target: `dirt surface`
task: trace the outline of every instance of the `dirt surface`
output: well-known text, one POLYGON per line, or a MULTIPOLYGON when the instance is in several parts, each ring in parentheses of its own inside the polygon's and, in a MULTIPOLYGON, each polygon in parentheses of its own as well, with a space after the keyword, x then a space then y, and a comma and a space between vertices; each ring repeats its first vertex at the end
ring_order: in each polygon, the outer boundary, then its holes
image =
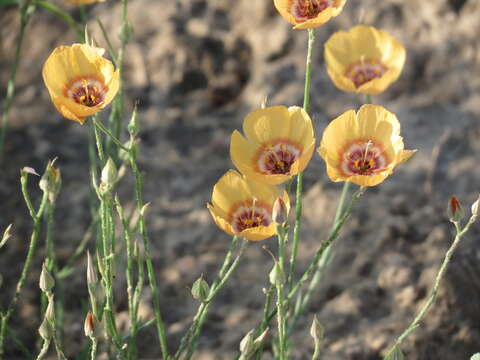
MULTIPOLYGON (((301 321, 292 338, 293 359, 309 359, 314 346, 308 334, 314 312, 327 330, 323 360, 378 360, 413 318, 427 297, 442 259, 454 233, 445 215, 446 200, 455 193, 468 210, 480 191, 480 128, 478 120, 480 113, 480 2, 476 0, 349 0, 342 14, 318 30, 314 58, 311 114, 316 126, 317 139, 328 122, 344 111, 361 105, 361 97, 339 92, 327 78, 323 61, 323 44, 330 34, 362 22, 388 30, 406 45, 408 56, 403 75, 388 91, 373 100, 399 115, 406 147, 419 149, 417 155, 379 186, 368 190, 341 235, 328 275, 315 294, 306 317, 301 321)), ((210 199, 212 186, 231 165, 228 153, 230 132, 241 127, 243 117, 258 106, 267 94, 270 104, 300 105, 302 101, 307 32, 293 30, 275 11, 271 1, 183 0, 130 0, 129 15, 135 34, 126 51, 128 107, 138 98, 142 148, 140 165, 146 176, 145 200, 151 202, 148 221, 169 341, 175 345, 189 324, 197 306, 187 289, 202 272, 211 281, 229 243, 229 238, 214 226, 205 206, 210 199)), ((5 280, 0 291, 0 303, 5 304, 20 273, 19 263, 25 255, 31 224, 19 190, 19 168, 30 165, 40 171, 49 159, 57 157, 64 181, 56 215, 56 240, 60 264, 66 261, 89 225, 88 127, 65 120, 54 110, 41 79, 41 66, 53 47, 74 42, 76 35, 50 13, 36 11, 26 34, 23 60, 18 73, 18 93, 11 114, 11 127, 6 146, 7 161, 1 165, 0 190, 0 229, 14 222, 15 236, 1 252, 0 272, 5 280)), ((453 259, 435 307, 403 347, 408 360, 463 360, 480 350, 480 299, 479 232, 477 224, 463 241, 453 259)), ((198 359, 233 359, 240 340, 260 319, 271 258, 260 246, 276 249, 274 238, 259 244, 250 244, 239 269, 215 301, 199 345, 198 359)), ((305 199, 299 271, 303 270, 329 229, 341 186, 328 180, 323 161, 315 154, 305 174, 305 199)), ((85 257, 80 258, 76 272, 61 285, 66 300, 66 354, 73 360, 87 342, 83 334, 83 315, 88 303, 85 280, 85 257)), ((44 250, 37 255, 36 265, 11 324, 17 336, 32 349, 39 321, 37 280, 44 250)), ((13 58, 18 19, 14 8, 2 8, 0 15, 0 96, 4 98, 9 65, 13 58)), ((121 4, 112 0, 88 8, 89 19, 101 18, 113 38, 117 34, 121 4)), ((142 330, 139 340, 142 359, 159 359, 160 353, 153 327, 142 330)), ((119 192, 127 208, 132 209, 131 178, 123 179, 119 192)), ((119 323, 126 321, 126 299, 120 295, 118 301, 119 323)), ((152 317, 147 287, 141 311, 145 318, 152 317)), ((25 358, 9 343, 7 359, 25 358)), ((89 26, 100 44, 105 44, 93 19, 89 26)), ((118 295, 124 294, 125 284, 121 275, 116 283, 118 295)), ((79 17, 78 10, 59 1, 55 2, 79 17)), ((32 180, 32 192, 38 193, 32 180)))

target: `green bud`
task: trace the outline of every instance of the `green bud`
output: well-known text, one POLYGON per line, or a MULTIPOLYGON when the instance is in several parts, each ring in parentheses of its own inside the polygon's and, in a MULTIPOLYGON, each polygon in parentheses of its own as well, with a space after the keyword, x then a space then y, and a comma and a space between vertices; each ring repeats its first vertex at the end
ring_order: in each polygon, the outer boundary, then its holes
POLYGON ((42 292, 47 293, 51 292, 55 284, 55 282, 53 278, 47 269, 45 263, 42 266, 42 271, 40 275, 39 286, 42 291, 42 292))
POLYGON ((272 215, 272 220, 276 223, 280 225, 282 225, 286 223, 288 215, 288 211, 287 207, 285 203, 281 197, 278 197, 275 201, 273 206, 272 215))
POLYGON ((315 315, 310 329, 310 333, 314 340, 316 345, 316 347, 320 347, 324 337, 324 332, 325 332, 324 328, 321 324, 316 315, 315 315))
POLYGON ((139 129, 137 117, 137 106, 135 105, 130 121, 127 128, 131 136, 134 137, 138 135, 139 129))
POLYGON ((204 280, 202 276, 194 282, 191 291, 191 293, 194 299, 201 301, 205 301, 208 297, 210 289, 208 283, 204 280))
POLYGON ((250 330, 244 337, 241 341, 240 344, 240 351, 243 359, 247 360, 247 359, 251 357, 251 354, 255 351, 254 346, 254 334, 255 330, 250 330))
POLYGON ((109 190, 114 186, 118 178, 118 172, 116 167, 115 164, 111 158, 109 158, 101 173, 101 182, 103 186, 101 186, 109 190))
POLYGON ((39 183, 40 189, 48 195, 48 198, 51 203, 55 202, 61 187, 62 180, 61 179, 61 174, 59 169, 54 167, 54 162, 55 164, 56 159, 55 159, 48 162, 46 169, 39 183))
POLYGON ((284 284, 285 282, 285 275, 281 267, 279 262, 275 261, 274 267, 272 269, 269 275, 269 279, 271 284, 275 286, 280 286, 284 284))

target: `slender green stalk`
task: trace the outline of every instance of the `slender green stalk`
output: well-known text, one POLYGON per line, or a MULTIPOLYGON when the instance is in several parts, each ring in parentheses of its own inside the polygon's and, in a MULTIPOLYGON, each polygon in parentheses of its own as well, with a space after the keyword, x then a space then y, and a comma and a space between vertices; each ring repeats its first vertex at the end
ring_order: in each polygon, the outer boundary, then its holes
MULTIPOLYGON (((203 312, 207 311, 205 301, 201 303, 194 318, 194 320, 192 324, 186 333, 182 338, 180 342, 180 346, 174 356, 174 360, 178 360, 187 347, 190 343, 198 325, 198 322, 203 313, 203 312)), ((233 236, 228 250, 223 263, 219 271, 217 278, 214 282, 210 288, 210 291, 207 300, 212 298, 213 292, 218 286, 220 283, 222 278, 224 278, 228 270, 231 265, 233 256, 238 243, 238 238, 235 236, 233 236)))
POLYGON ((17 70, 21 60, 21 52, 26 28, 34 8, 31 7, 31 1, 24 1, 23 5, 19 7, 20 17, 20 25, 18 38, 16 42, 15 58, 11 68, 10 75, 7 86, 7 91, 3 106, 2 119, 0 134, 0 163, 2 162, 5 142, 7 131, 8 130, 9 116, 10 111, 13 101, 15 95, 17 70))
POLYGON ((419 327, 422 320, 436 300, 439 288, 442 280, 445 274, 452 257, 459 245, 464 235, 468 231, 475 220, 475 216, 472 216, 465 226, 462 229, 458 221, 455 223, 456 235, 451 245, 447 251, 436 277, 434 285, 427 300, 417 315, 409 325, 397 339, 387 354, 384 359, 387 359, 403 342, 407 337, 419 327))
POLYGON ((285 246, 285 230, 282 226, 277 224, 277 228, 279 253, 278 265, 280 269, 281 274, 278 279, 274 279, 270 278, 270 281, 275 283, 277 295, 276 307, 277 311, 277 325, 278 329, 279 351, 279 360, 287 360, 286 326, 286 322, 287 324, 285 309, 284 288, 285 284, 284 275, 284 268, 285 246))
POLYGON ((50 344, 50 340, 44 340, 41 350, 36 358, 36 360, 41 360, 45 359, 46 356, 48 352, 50 344))
MULTIPOLYGON (((299 173, 297 176, 296 201, 295 208, 295 222, 293 240, 290 262, 290 266, 288 278, 288 286, 291 288, 295 276, 297 253, 299 242, 299 236, 301 227, 302 211, 303 176, 303 173, 299 173)), ((312 68, 312 55, 315 38, 315 29, 308 29, 308 45, 306 61, 305 83, 304 92, 304 100, 303 107, 306 112, 309 112, 310 100, 311 76, 312 68)))
MULTIPOLYGON (((267 327, 268 325, 268 318, 272 301, 274 287, 272 284, 266 291, 265 296, 266 294, 266 299, 265 301, 262 321, 259 329, 257 332, 257 336, 263 333, 267 327)), ((261 360, 263 352, 263 346, 264 348, 263 341, 257 352, 256 360, 261 360)))
POLYGON ((5 337, 9 319, 12 315, 18 301, 21 292, 24 286, 35 255, 41 228, 42 216, 47 204, 48 198, 47 192, 44 192, 38 211, 34 210, 27 188, 28 182, 28 174, 22 172, 21 177, 21 186, 23 195, 33 221, 33 230, 31 235, 29 247, 24 265, 23 266, 20 278, 17 283, 15 293, 6 310, 0 314, 1 321, 0 322, 0 360, 2 360, 4 355, 4 347, 5 337))
POLYGON ((120 140, 117 139, 111 132, 108 128, 106 128, 104 124, 95 117, 92 117, 96 129, 98 129, 106 134, 118 147, 127 152, 131 151, 123 145, 120 140))
MULTIPOLYGON (((288 331, 292 330, 304 312, 309 303, 311 297, 314 291, 317 287, 322 277, 325 270, 331 259, 333 247, 332 245, 326 248, 319 261, 318 266, 304 296, 299 298, 299 306, 296 307, 288 331)), ((331 233, 334 232, 337 224, 340 220, 345 210, 345 203, 350 187, 350 182, 344 182, 342 190, 337 208, 332 226, 331 233)))
POLYGON ((96 360, 97 358, 97 354, 98 340, 96 339, 92 339, 91 348, 90 359, 92 360, 96 360))
POLYGON ((235 258, 232 263, 228 268, 228 270, 220 271, 218 282, 215 282, 212 286, 208 298, 204 301, 200 307, 200 311, 198 315, 198 321, 194 330, 193 335, 190 342, 187 355, 186 354, 185 360, 190 360, 192 357, 197 345, 197 340, 200 334, 203 325, 206 319, 207 314, 213 299, 224 285, 233 273, 237 266, 243 254, 245 247, 247 243, 247 240, 244 240, 241 245, 239 250, 235 258))
POLYGON ((163 358, 164 360, 168 360, 170 356, 169 354, 166 336, 165 326, 162 318, 158 293, 158 289, 150 251, 150 242, 147 230, 144 212, 145 212, 143 200, 143 179, 137 164, 137 150, 133 137, 131 140, 131 148, 128 152, 130 156, 130 164, 134 175, 135 183, 135 193, 137 210, 139 211, 140 215, 139 219, 140 231, 143 241, 145 258, 147 267, 147 274, 152 294, 157 331, 163 358))

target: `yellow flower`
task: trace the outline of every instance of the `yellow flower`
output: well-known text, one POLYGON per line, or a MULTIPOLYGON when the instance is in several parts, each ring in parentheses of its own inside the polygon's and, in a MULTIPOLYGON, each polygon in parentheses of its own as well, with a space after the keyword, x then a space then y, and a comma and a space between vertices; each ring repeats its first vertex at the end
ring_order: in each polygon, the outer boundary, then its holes
POLYGON ((83 5, 90 4, 96 2, 104 2, 107 0, 66 0, 66 1, 74 4, 83 5))
POLYGON ((325 23, 331 18, 340 14, 347 0, 274 0, 275 6, 283 18, 293 25, 294 25, 294 29, 305 29, 318 27, 325 23))
POLYGON ((242 173, 256 181, 269 184, 281 184, 305 169, 313 153, 315 144, 312 122, 307 113, 299 107, 274 106, 254 111, 245 118, 243 128, 246 138, 239 131, 234 131, 231 138, 230 155, 234 164, 242 173))
POLYGON ((332 181, 349 181, 362 186, 374 186, 380 183, 393 172, 395 166, 407 160, 414 154, 417 150, 404 150, 403 140, 400 135, 400 124, 395 115, 381 106, 371 105, 363 105, 357 113, 353 110, 349 110, 331 122, 324 131, 320 147, 318 149, 319 154, 325 161, 328 175, 332 181))
POLYGON ((61 114, 69 119, 83 124, 86 117, 95 114, 109 104, 118 91, 119 83, 119 72, 114 70, 113 64, 102 56, 105 50, 84 44, 74 44, 70 46, 60 46, 55 49, 45 62, 42 73, 44 81, 54 105, 61 114))
POLYGON ((406 59, 406 51, 402 44, 385 31, 369 26, 360 25, 352 28, 348 32, 342 31, 334 33, 325 44, 325 59, 328 73, 331 79, 338 88, 344 91, 374 95, 382 92, 399 77, 406 59))
POLYGON ((277 198, 281 198, 289 212, 290 204, 288 195, 286 191, 282 191, 274 185, 261 184, 247 178, 234 170, 229 170, 216 184, 213 189, 212 198, 212 203, 207 206, 214 220, 219 227, 228 234, 240 236, 252 241, 260 241, 276 234, 276 225, 272 219, 272 213, 273 205, 277 198))

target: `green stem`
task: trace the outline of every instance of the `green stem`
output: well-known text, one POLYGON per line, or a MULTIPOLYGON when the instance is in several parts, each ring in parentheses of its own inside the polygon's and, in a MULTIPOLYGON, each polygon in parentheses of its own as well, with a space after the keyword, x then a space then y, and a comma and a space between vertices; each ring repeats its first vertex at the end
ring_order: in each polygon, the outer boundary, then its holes
POLYGON ((384 359, 387 359, 403 342, 407 337, 419 327, 422 320, 431 307, 435 303, 437 296, 439 287, 454 253, 458 247, 464 234, 467 232, 475 220, 473 216, 468 222, 462 230, 459 224, 455 222, 456 234, 453 242, 446 253, 443 261, 437 274, 434 285, 432 289, 429 297, 417 315, 411 323, 397 339, 387 354, 384 359))
POLYGON ((92 360, 96 360, 97 358, 97 352, 98 340, 96 339, 92 339, 91 350, 90 359, 92 360))
POLYGON ((47 192, 44 192, 38 211, 34 212, 27 189, 28 181, 28 174, 22 172, 21 179, 22 191, 26 203, 29 208, 30 213, 33 220, 33 229, 30 240, 29 248, 27 254, 26 260, 23 266, 20 278, 17 283, 15 293, 6 310, 7 311, 1 313, 0 332, 0 359, 3 359, 4 353, 4 346, 6 331, 10 317, 11 317, 18 301, 21 292, 24 286, 30 270, 35 254, 40 233, 43 212, 44 212, 48 200, 48 196, 47 192))
MULTIPOLYGON (((277 297, 276 307, 277 309, 277 325, 278 329, 279 349, 279 360, 285 360, 287 357, 286 350, 287 352, 286 339, 286 321, 284 291, 284 281, 277 281, 276 287, 277 297)), ((281 225, 277 225, 278 242, 279 250, 279 258, 278 262, 282 273, 284 273, 285 242, 285 230, 281 225)))
MULTIPOLYGON (((290 260, 290 266, 288 278, 288 283, 290 289, 292 285, 295 275, 297 254, 299 242, 299 236, 301 227, 302 211, 302 203, 303 181, 303 173, 299 173, 297 176, 296 201, 295 208, 295 222, 293 239, 292 250, 290 260)), ((315 29, 308 29, 308 45, 306 61, 305 81, 304 92, 304 100, 303 107, 306 112, 309 112, 310 98, 311 79, 312 65, 312 56, 315 37, 315 29)))
POLYGON ((33 4, 37 5, 51 12, 57 16, 75 31, 80 42, 84 42, 85 41, 83 29, 79 25, 72 16, 65 12, 61 9, 50 2, 38 0, 33 2, 33 4))
POLYGON ((143 241, 145 258, 147 267, 147 275, 152 294, 157 331, 159 339, 162 355, 164 360, 168 360, 170 356, 169 354, 166 336, 165 325, 162 318, 158 293, 158 289, 150 251, 150 242, 148 234, 144 215, 143 190, 143 179, 137 164, 137 149, 132 138, 131 145, 131 149, 127 150, 130 156, 130 163, 134 175, 135 183, 135 193, 137 210, 139 211, 140 215, 140 231, 143 241))
POLYGON ((5 141, 8 128, 10 110, 13 102, 16 86, 16 77, 18 68, 21 58, 21 51, 25 33, 26 27, 28 24, 32 11, 29 10, 31 5, 29 1, 25 1, 25 4, 19 9, 20 13, 20 26, 18 38, 16 42, 16 46, 14 62, 12 66, 7 86, 7 92, 3 107, 2 120, 0 135, 0 164, 2 161, 5 141))
MULTIPOLYGON (((300 306, 296 307, 294 312, 292 321, 289 327, 289 331, 295 326, 299 319, 303 314, 305 310, 309 303, 311 297, 314 291, 322 278, 324 271, 326 267, 329 263, 331 259, 333 247, 331 245, 326 248, 319 261, 318 266, 304 296, 300 302, 300 306)), ((335 231, 336 226, 345 210, 345 201, 347 197, 349 190, 350 186, 350 182, 346 181, 343 185, 342 191, 337 208, 332 226, 331 232, 335 231)))
POLYGON ((103 132, 118 146, 123 150, 127 152, 131 151, 123 145, 120 140, 119 140, 112 134, 108 128, 106 128, 104 124, 95 117, 92 117, 95 127, 96 128, 97 128, 103 132))
POLYGON ((41 350, 36 358, 36 360, 41 360, 45 359, 46 356, 48 352, 50 344, 50 340, 44 340, 41 350))
MULTIPOLYGON (((264 307, 263 316, 262 322, 258 331, 257 332, 257 336, 263 333, 267 327, 268 325, 268 316, 270 312, 270 310, 273 294, 273 292, 274 288, 272 284, 269 289, 266 292, 266 298, 264 307)), ((257 352, 256 360, 261 360, 262 357, 264 344, 263 345, 263 341, 257 352)))

